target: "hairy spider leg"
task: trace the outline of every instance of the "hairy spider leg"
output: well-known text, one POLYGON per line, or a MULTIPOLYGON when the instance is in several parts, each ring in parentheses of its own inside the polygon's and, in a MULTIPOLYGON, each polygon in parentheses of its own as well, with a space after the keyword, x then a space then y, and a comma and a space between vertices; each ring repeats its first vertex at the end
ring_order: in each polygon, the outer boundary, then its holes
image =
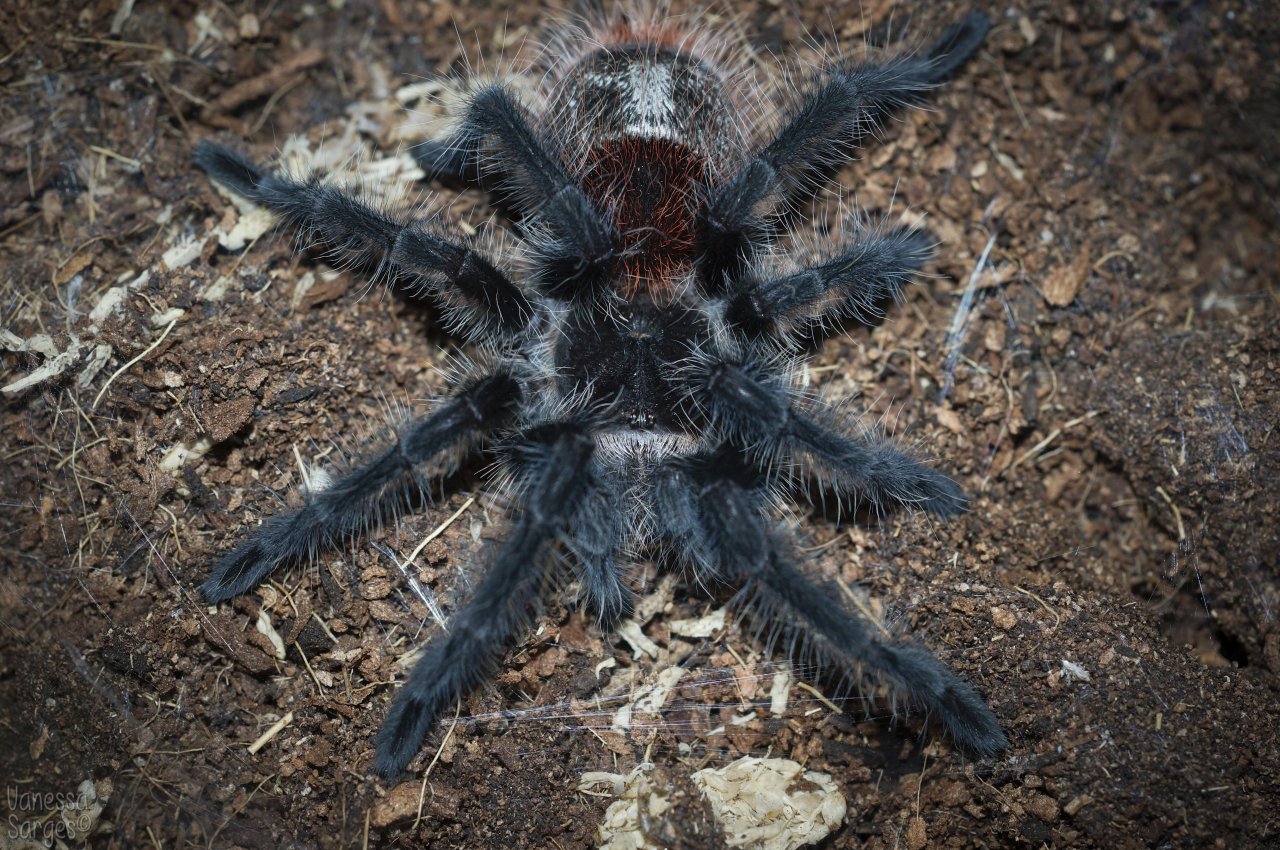
POLYGON ((568 422, 540 428, 538 435, 526 438, 517 457, 526 490, 521 515, 509 537, 503 542, 469 603, 448 620, 447 633, 433 639, 396 696, 377 738, 376 771, 385 778, 396 778, 419 750, 424 737, 446 708, 486 678, 522 630, 527 629, 546 574, 549 547, 587 502, 595 486, 592 458, 596 446, 584 425, 568 422))
POLYGON ((763 280, 746 277, 735 286, 725 305, 725 319, 731 325, 752 337, 781 336, 786 333, 809 332, 824 325, 848 319, 866 327, 877 327, 884 322, 887 304, 899 299, 904 288, 929 257, 931 237, 920 229, 897 227, 883 233, 864 236, 828 260, 787 275, 763 280))
POLYGON ((831 168, 881 124, 897 106, 914 103, 962 65, 979 48, 991 24, 983 13, 974 11, 948 29, 936 43, 923 54, 898 57, 882 63, 869 63, 832 69, 809 96, 796 106, 788 123, 744 167, 712 191, 699 214, 701 252, 699 262, 702 279, 712 293, 733 287, 759 246, 768 244, 771 237, 757 209, 761 202, 782 188, 800 186, 823 170, 831 168))
POLYGON ((574 518, 565 541, 566 548, 574 555, 570 560, 587 606, 596 611, 600 627, 607 632, 632 614, 634 607, 634 594, 625 582, 625 567, 619 548, 626 535, 625 486, 601 464, 603 468, 588 499, 574 518))
MULTIPOLYGON (((823 483, 835 490, 838 495, 865 498, 877 515, 898 504, 948 518, 964 511, 966 498, 953 480, 889 444, 840 433, 793 404, 783 383, 765 378, 744 365, 723 361, 707 363, 702 381, 713 422, 731 441, 756 448, 766 455, 809 456, 825 479, 823 483)), ((836 418, 815 403, 817 414, 831 420, 836 418)))
POLYGON ((282 565, 298 561, 341 538, 359 531, 374 517, 388 488, 420 465, 467 439, 492 430, 511 418, 523 394, 517 380, 508 373, 498 372, 476 381, 442 406, 438 411, 410 425, 394 444, 359 467, 338 478, 331 486, 310 496, 305 506, 270 517, 262 525, 250 531, 246 539, 218 560, 199 590, 209 603, 226 600, 250 590, 282 565))
POLYGON ((617 250, 618 236, 611 222, 583 191, 561 163, 546 151, 546 142, 531 128, 526 109, 504 88, 494 84, 473 95, 462 122, 449 140, 415 148, 415 156, 431 171, 441 164, 448 170, 467 172, 471 161, 478 163, 479 173, 497 176, 511 193, 521 214, 546 221, 551 231, 551 240, 533 246, 539 260, 534 282, 547 293, 563 298, 599 294, 608 284, 617 250))
POLYGON ((753 472, 744 456, 736 469, 721 453, 714 464, 693 462, 671 465, 660 475, 658 503, 668 518, 667 525, 683 533, 683 542, 727 581, 740 587, 739 604, 761 619, 774 635, 787 634, 798 662, 807 657, 844 674, 846 683, 863 678, 867 673, 891 685, 896 692, 940 721, 953 739, 972 754, 982 757, 997 755, 1007 747, 1007 740, 992 712, 974 688, 921 647, 881 640, 863 621, 838 604, 839 595, 813 584, 797 566, 784 532, 765 519, 761 487, 749 485, 753 472))
POLYGON ((451 291, 442 295, 455 294, 473 308, 455 330, 467 331, 479 319, 478 335, 510 336, 526 327, 535 311, 523 292, 478 252, 379 213, 335 187, 297 181, 269 173, 238 153, 208 142, 199 143, 194 158, 210 177, 246 198, 269 209, 336 250, 416 279, 421 287, 438 292, 434 279, 442 278, 451 291))

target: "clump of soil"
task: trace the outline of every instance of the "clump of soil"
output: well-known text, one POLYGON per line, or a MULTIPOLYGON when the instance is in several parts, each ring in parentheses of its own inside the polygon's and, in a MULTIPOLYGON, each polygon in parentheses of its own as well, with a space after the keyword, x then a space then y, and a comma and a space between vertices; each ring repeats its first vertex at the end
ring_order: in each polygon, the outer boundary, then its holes
MULTIPOLYGON (((257 234, 224 248, 247 215, 190 165, 195 142, 214 137, 263 157, 359 149, 383 164, 422 127, 404 108, 429 109, 412 87, 519 44, 547 15, 541 8, 388 1, 376 4, 42 4, 17 0, 16 22, 0 32, 0 316, 4 386, 47 370, 3 397, 0 547, 7 570, 0 594, 0 774, 7 778, 6 823, 53 828, 84 780, 95 780, 102 809, 91 824, 90 846, 590 848, 609 801, 580 788, 583 774, 653 763, 681 789, 697 769, 767 752, 832 776, 849 802, 847 822, 823 847, 1269 847, 1280 824, 1278 557, 1280 550, 1280 313, 1275 299, 1279 24, 1265 4, 1005 3, 984 51, 923 110, 902 117, 839 180, 873 216, 909 205, 939 237, 932 273, 883 328, 828 341, 809 366, 810 383, 832 396, 855 395, 936 457, 973 494, 973 511, 944 525, 909 516, 841 524, 817 510, 803 519, 814 572, 843 583, 859 604, 917 636, 985 693, 1013 743, 1003 759, 973 764, 915 716, 886 724, 882 707, 833 712, 798 670, 782 714, 768 710, 780 663, 734 621, 700 636, 683 627, 724 603, 641 567, 649 650, 599 630, 564 596, 426 746, 401 786, 371 779, 373 735, 414 651, 436 628, 427 600, 450 612, 477 578, 483 542, 501 534, 503 509, 464 467, 420 510, 222 607, 204 606, 195 593, 211 558, 324 466, 361 450, 394 410, 447 390, 439 371, 457 350, 426 306, 370 288, 361 271, 335 272, 283 235, 257 234), (618 731, 614 712, 677 663, 686 669, 651 722, 618 731), (406 572, 403 558, 443 526, 406 572)), ((885 2, 836 18, 828 4, 804 2, 745 8, 742 24, 757 49, 786 55, 810 38, 829 49, 904 32, 920 44, 966 10, 947 1, 903 21, 885 2)), ((695 847, 718 833, 704 801, 685 793, 654 834, 695 847)), ((455 220, 500 229, 482 193, 450 187, 429 202, 455 220)))

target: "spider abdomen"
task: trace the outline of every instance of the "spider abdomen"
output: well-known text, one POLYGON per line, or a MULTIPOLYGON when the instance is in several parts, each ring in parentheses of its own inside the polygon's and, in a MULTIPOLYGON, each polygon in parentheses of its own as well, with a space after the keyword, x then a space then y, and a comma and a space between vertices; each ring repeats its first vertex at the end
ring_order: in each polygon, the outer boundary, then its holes
POLYGON ((621 238, 619 276, 621 293, 631 297, 642 291, 655 298, 669 294, 671 279, 691 267, 695 256, 696 190, 705 178, 705 163, 689 148, 667 138, 622 138, 604 141, 592 150, 583 179, 585 192, 600 206, 612 212, 615 227, 621 238))
POLYGON ((553 112, 564 116, 571 170, 575 171, 587 196, 611 217, 619 237, 618 290, 629 298, 642 292, 659 300, 670 294, 672 279, 692 268, 695 251, 697 209, 705 186, 714 181, 727 152, 741 145, 723 95, 723 84, 714 66, 668 43, 680 41, 675 32, 637 32, 625 26, 606 33, 604 46, 583 57, 566 72, 553 112))

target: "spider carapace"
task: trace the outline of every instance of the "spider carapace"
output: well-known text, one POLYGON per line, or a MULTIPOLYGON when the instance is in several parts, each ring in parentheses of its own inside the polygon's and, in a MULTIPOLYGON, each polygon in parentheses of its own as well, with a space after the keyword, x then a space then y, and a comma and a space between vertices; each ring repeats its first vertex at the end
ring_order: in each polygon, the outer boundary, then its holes
POLYGON ((1007 746, 1000 724, 974 688, 913 640, 886 636, 806 574, 782 507, 816 482, 840 501, 864 502, 876 515, 902 505, 946 518, 962 511, 967 501, 957 485, 844 410, 803 392, 796 378, 808 345, 852 326, 876 326, 929 255, 930 237, 896 223, 841 228, 829 249, 791 258, 785 234, 803 222, 795 202, 821 185, 898 107, 920 101, 978 50, 990 25, 983 14, 970 13, 925 50, 861 62, 837 58, 813 69, 798 91, 762 88, 745 49, 732 73, 722 48, 733 40, 617 13, 562 29, 543 56, 552 62, 526 104, 503 82, 472 83, 452 130, 412 151, 429 175, 490 184, 508 209, 520 246, 499 260, 437 228, 381 211, 330 184, 275 174, 231 151, 205 141, 195 158, 214 180, 280 216, 329 249, 374 266, 407 295, 435 301, 449 330, 471 346, 473 364, 450 398, 399 428, 395 442, 309 493, 304 506, 269 517, 217 561, 200 590, 213 603, 246 592, 275 570, 363 532, 411 485, 470 452, 487 455, 514 508, 509 527, 487 549, 483 579, 432 639, 394 699, 377 741, 376 771, 391 778, 404 770, 444 711, 484 680, 529 627, 552 577, 573 584, 607 629, 630 613, 630 564, 647 555, 685 566, 700 586, 737 589, 733 601, 770 645, 781 637, 797 661, 823 671, 841 696, 864 684, 886 685, 892 700, 924 709, 969 753, 991 757, 1007 746))

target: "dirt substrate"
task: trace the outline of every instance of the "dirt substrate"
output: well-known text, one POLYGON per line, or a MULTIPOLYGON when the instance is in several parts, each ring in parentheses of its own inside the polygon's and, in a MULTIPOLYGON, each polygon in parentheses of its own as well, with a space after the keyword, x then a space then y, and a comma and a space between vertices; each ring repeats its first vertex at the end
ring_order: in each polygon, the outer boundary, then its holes
MULTIPOLYGON (((799 675, 780 714, 769 710, 780 661, 734 621, 701 635, 688 624, 726 601, 637 568, 649 653, 599 629, 561 593, 488 686, 461 702, 458 719, 433 732, 401 786, 372 779, 372 741, 413 647, 438 630, 423 599, 451 612, 475 582, 483 543, 503 533, 503 508, 464 467, 427 507, 230 604, 204 606, 193 590, 238 531, 298 496, 304 474, 374 438, 391 409, 447 390, 440 370, 458 348, 420 304, 368 288, 363 272, 335 273, 284 235, 266 234, 190 165, 195 142, 212 137, 265 159, 281 148, 315 157, 323 139, 411 181, 396 150, 426 132, 410 111, 431 112, 418 84, 514 46, 547 17, 534 5, 384 2, 151 4, 15 2, 0 33, 0 152, 1 384, 44 370, 0 409, 0 544, 6 579, 0 590, 0 763, 9 835, 83 835, 91 846, 595 848, 610 792, 582 782, 589 771, 625 774, 647 761, 678 802, 647 827, 671 846, 714 846, 717 828, 689 776, 767 751, 832 776, 848 803, 848 820, 822 847, 1266 847, 1280 842, 1280 585, 1280 436, 1280 311, 1277 307, 1278 22, 1266 3, 1023 3, 992 7, 997 28, 965 72, 839 175, 873 217, 908 207, 940 240, 931 273, 883 328, 827 341, 806 373, 811 386, 834 396, 854 395, 957 477, 974 497, 972 512, 944 524, 909 516, 838 523, 818 510, 798 513, 811 568, 895 631, 913 633, 985 693, 1012 742, 1003 758, 974 763, 914 716, 889 725, 883 703, 836 714, 799 675), (620 730, 614 713, 677 663, 686 671, 657 714, 620 730), (445 524, 408 569, 420 596, 399 567, 418 543, 445 524), (99 804, 71 812, 67 800, 92 787, 99 804)), ((845 17, 829 3, 768 3, 743 12, 742 26, 755 48, 782 56, 809 40, 827 49, 904 33, 917 46, 964 10, 950 1, 913 15, 870 0, 845 17)), ((447 190, 433 203, 474 224, 491 220, 484 194, 447 190)))

